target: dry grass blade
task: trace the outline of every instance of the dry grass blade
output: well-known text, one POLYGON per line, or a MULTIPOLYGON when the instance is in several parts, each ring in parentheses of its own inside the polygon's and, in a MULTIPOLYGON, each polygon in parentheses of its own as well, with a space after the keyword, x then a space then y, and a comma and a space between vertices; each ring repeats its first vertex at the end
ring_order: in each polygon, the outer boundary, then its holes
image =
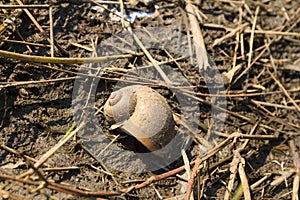
POLYGON ((290 141, 289 139, 289 145, 291 153, 293 157, 293 160, 295 168, 295 175, 293 183, 293 192, 292 199, 294 200, 298 200, 299 198, 299 188, 300 170, 300 161, 299 152, 296 147, 295 142, 292 138, 290 141))
POLYGON ((204 41, 203 36, 197 17, 197 10, 198 8, 193 5, 192 5, 191 1, 186 1, 186 7, 185 7, 189 20, 190 26, 189 26, 192 33, 194 43, 194 46, 193 46, 196 53, 196 55, 197 63, 200 69, 205 69, 210 66, 209 65, 208 61, 209 59, 207 54, 206 47, 204 41))
POLYGON ((271 107, 286 109, 291 110, 296 110, 296 108, 291 106, 287 106, 278 104, 274 104, 272 103, 259 101, 253 100, 252 99, 250 100, 256 104, 263 105, 271 107))
MULTIPOLYGON (((16 9, 14 15, 9 17, 6 17, 5 20, 3 20, 2 24, 0 26, 0 35, 2 35, 9 26, 13 26, 15 30, 15 22, 18 17, 23 13, 23 10, 21 9, 16 9)), ((6 10, 4 12, 6 15, 6 10)), ((0 4, 2 4, 1 2, 0 4)))
MULTIPOLYGON (((42 28, 34 17, 30 12, 29 10, 25 8, 24 11, 28 16, 30 19, 42 34, 45 38, 46 36, 45 32, 46 33, 43 28, 42 28)), ((55 44, 59 51, 65 55, 69 55, 68 54, 59 44, 53 40, 53 44, 55 42, 55 44)), ((19 5, 24 5, 22 1, 20 0, 16 0, 19 5)), ((52 43, 51 39, 47 38, 46 38, 49 43, 52 44, 52 43)))
POLYGON ((292 200, 299 200, 299 186, 300 178, 299 174, 296 174, 293 181, 293 187, 292 191, 293 189, 292 196, 292 200))
POLYGON ((126 24, 125 19, 125 15, 124 4, 123 0, 119 0, 119 2, 121 13, 121 19, 122 27, 125 28, 126 27, 125 22, 126 24))
POLYGON ((0 9, 23 9, 38 8, 48 8, 51 6, 47 4, 35 4, 33 5, 0 5, 0 9))
POLYGON ((256 182, 251 185, 250 188, 252 190, 253 190, 260 185, 270 177, 270 175, 265 175, 265 176, 256 182))
POLYGON ((93 63, 97 63, 110 60, 113 59, 121 59, 134 57, 130 54, 120 55, 107 56, 101 57, 81 58, 66 58, 54 57, 36 56, 26 55, 17 53, 7 52, 9 51, 0 50, 0 57, 9 58, 10 58, 23 61, 33 63, 31 62, 43 63, 62 64, 74 64, 93 63))
MULTIPOLYGON (((254 30, 254 35, 255 34, 273 35, 284 36, 293 36, 300 37, 300 33, 295 32, 279 31, 270 30, 266 30, 260 29, 262 30, 254 30)), ((202 25, 205 27, 216 29, 222 29, 228 32, 231 32, 236 30, 238 28, 231 28, 221 25, 217 24, 205 23, 202 25)), ((243 33, 249 34, 253 33, 253 32, 250 28, 248 29, 243 30, 243 33)))
POLYGON ((53 16, 52 10, 53 10, 51 6, 49 9, 49 15, 50 31, 50 44, 51 48, 50 51, 51 57, 54 57, 54 31, 53 22, 53 18, 52 14, 53 16))
POLYGON ((232 190, 233 192, 234 180, 235 180, 238 169, 239 160, 240 158, 238 156, 236 151, 234 151, 234 155, 232 161, 230 165, 230 174, 229 181, 227 185, 227 189, 224 196, 224 200, 229 200, 231 195, 232 190))
MULTIPOLYGON (((196 160, 191 162, 190 165, 194 167, 195 163, 199 166, 202 162, 208 159, 214 155, 219 151, 222 149, 232 141, 233 139, 238 138, 242 135, 239 133, 234 133, 229 136, 229 137, 219 144, 217 145, 209 151, 206 155, 201 158, 197 158, 196 160)), ((161 180, 174 175, 184 170, 185 169, 184 166, 180 166, 182 167, 177 168, 165 173, 158 175, 152 176, 142 183, 135 186, 134 189, 139 189, 149 185, 155 181, 161 180)), ((193 185, 189 185, 190 187, 193 185)), ((190 190, 191 192, 191 187, 190 190)))
POLYGON ((252 28, 251 33, 249 44, 250 44, 248 60, 248 65, 246 69, 233 81, 236 82, 244 75, 248 72, 252 65, 251 63, 253 50, 253 46, 255 31, 254 31, 256 26, 258 13, 259 13, 259 7, 257 7, 255 12, 255 16, 253 20, 252 28))
POLYGON ((4 42, 16 44, 21 44, 33 46, 40 47, 48 47, 46 48, 50 47, 50 45, 44 44, 39 44, 28 42, 15 40, 7 39, 0 39, 1 42, 4 42))
POLYGON ((164 80, 166 84, 170 85, 170 86, 174 84, 172 82, 165 73, 160 67, 158 64, 158 62, 154 59, 150 53, 143 44, 140 40, 132 30, 132 29, 129 25, 127 28, 130 33, 133 37, 138 46, 139 46, 150 61, 158 72, 163 80, 164 80))
POLYGON ((195 163, 195 164, 191 173, 189 177, 188 183, 188 187, 186 193, 186 195, 184 199, 187 200, 191 200, 195 199, 193 197, 193 191, 194 181, 197 176, 198 172, 201 162, 200 160, 196 160, 195 163))
POLYGON ((250 24, 246 23, 242 25, 241 25, 236 28, 232 30, 227 34, 222 37, 223 38, 216 39, 214 43, 212 45, 213 47, 220 44, 220 43, 224 42, 228 39, 232 37, 238 33, 239 32, 241 32, 250 24))
POLYGON ((292 103, 299 113, 300 113, 300 108, 295 101, 289 94, 285 88, 276 78, 273 74, 273 73, 269 71, 269 70, 268 68, 268 72, 272 78, 280 88, 285 95, 292 103))
POLYGON ((71 127, 71 128, 61 140, 45 154, 38 160, 39 161, 34 164, 35 169, 36 168, 38 168, 51 156, 63 145, 75 135, 79 130, 85 126, 84 122, 83 124, 82 122, 75 130, 71 130, 75 127, 71 127))
MULTIPOLYGON (((78 127, 78 128, 71 132, 71 131, 74 127, 73 127, 69 130, 70 132, 67 132, 66 136, 63 138, 62 139, 57 145, 53 147, 45 154, 33 165, 31 169, 24 173, 18 176, 18 178, 20 178, 24 177, 28 175, 30 175, 35 172, 46 182, 48 182, 38 170, 39 167, 46 162, 47 158, 48 160, 50 156, 51 156, 64 144, 79 131, 82 126, 82 125, 78 127)), ((22 155, 21 153, 20 155, 22 155)))
POLYGON ((29 198, 19 196, 14 194, 12 194, 7 191, 0 189, 0 196, 4 198, 4 199, 19 200, 26 200, 29 198))
POLYGON ((285 171, 281 172, 281 175, 274 178, 274 179, 270 184, 271 186, 275 186, 276 187, 283 183, 284 182, 286 183, 288 178, 292 176, 294 173, 294 171, 292 170, 288 170, 290 171, 285 171))
POLYGON ((194 181, 197 175, 200 164, 204 161, 208 159, 214 155, 219 151, 229 144, 232 140, 235 140, 240 137, 240 133, 236 133, 238 132, 231 134, 229 137, 219 144, 217 145, 208 152, 204 157, 200 158, 196 158, 191 176, 188 182, 188 186, 185 198, 185 200, 189 200, 191 196, 193 187, 194 181))
POLYGON ((190 164, 188 157, 183 149, 182 151, 181 151, 184 163, 185 170, 187 174, 187 178, 189 179, 191 175, 191 170, 190 166, 189 162, 190 164))
MULTIPOLYGON (((231 84, 233 77, 237 71, 239 71, 242 65, 241 64, 237 65, 237 54, 239 46, 240 40, 240 31, 238 31, 235 33, 236 37, 235 46, 233 58, 232 69, 225 73, 223 73, 223 76, 225 76, 227 80, 227 83, 231 84)), ((242 8, 240 8, 239 11, 239 21, 238 28, 241 27, 242 19, 242 8)))
POLYGON ((186 9, 190 22, 190 27, 193 35, 193 39, 196 45, 200 47, 204 50, 206 51, 206 49, 204 41, 202 32, 197 19, 196 9, 197 9, 196 7, 192 5, 190 1, 186 1, 186 9))
POLYGON ((240 162, 238 168, 239 174, 241 181, 243 189, 244 195, 245 200, 251 200, 251 195, 249 186, 248 181, 248 179, 246 175, 244 167, 245 167, 245 162, 244 158, 241 157, 239 153, 238 154, 240 158, 240 162))
MULTIPOLYGON (((46 188, 52 189, 58 192, 62 192, 64 193, 73 195, 78 196, 78 195, 88 197, 114 196, 122 194, 122 192, 114 191, 95 191, 95 192, 78 189, 74 187, 66 186, 62 184, 58 184, 53 182, 49 182, 49 184, 43 186, 46 188)), ((35 182, 30 180, 18 178, 18 177, 1 174, 0 175, 0 179, 18 182, 20 183, 32 185, 37 186, 41 185, 40 184, 40 182, 35 182)))
POLYGON ((46 83, 45 84, 61 82, 68 81, 72 81, 76 79, 76 77, 68 77, 66 78, 60 78, 47 80, 31 81, 26 81, 10 82, 0 82, 0 89, 3 88, 13 87, 18 86, 31 85, 38 84, 42 84, 46 83))

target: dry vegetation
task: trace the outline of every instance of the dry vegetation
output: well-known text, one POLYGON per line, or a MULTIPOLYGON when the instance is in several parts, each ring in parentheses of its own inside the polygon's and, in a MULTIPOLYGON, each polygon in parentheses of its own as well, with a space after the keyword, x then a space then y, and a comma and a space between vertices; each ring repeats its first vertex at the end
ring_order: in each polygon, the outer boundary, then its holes
MULTIPOLYGON (((135 8, 149 10, 145 3, 134 1, 125 1, 109 2, 92 0, 82 1, 64 0, 42 1, 1 0, 0 5, 0 164, 0 196, 4 199, 184 199, 299 199, 300 139, 300 2, 295 0, 233 1, 227 0, 191 1, 157 1, 153 3, 160 6, 152 16, 136 20, 128 27, 127 21, 115 15, 110 7, 116 7, 121 3, 123 9, 135 8), (80 67, 85 66, 89 69, 89 63, 104 63, 106 68, 100 79, 97 91, 95 105, 86 104, 86 109, 99 109, 96 113, 98 121, 106 131, 108 126, 100 109, 118 81, 132 70, 138 57, 144 63, 152 63, 159 72, 160 66, 155 65, 155 61, 164 61, 166 55, 156 50, 142 49, 143 43, 136 42, 142 51, 136 52, 127 45, 125 51, 119 51, 124 47, 120 44, 118 53, 108 56, 114 61, 106 65, 107 56, 90 57, 91 53, 105 40, 127 29, 143 30, 158 26, 167 27, 172 24, 177 24, 196 43, 205 49, 222 76, 225 83, 225 93, 212 94, 208 90, 202 76, 183 60, 171 61, 172 68, 184 75, 190 83, 193 92, 189 94, 199 103, 200 113, 195 113, 199 129, 193 133, 195 137, 184 158, 171 165, 168 171, 161 170, 139 174, 129 174, 111 169, 103 164, 100 158, 85 148, 82 137, 77 134, 88 123, 75 123, 72 110, 72 97, 73 85, 80 67), (227 104, 225 109, 215 107, 226 113, 226 120, 221 130, 214 129, 217 123, 211 119, 211 98, 218 95, 226 97, 227 104), (204 154, 199 153, 207 139, 215 144, 204 154)), ((180 113, 178 106, 170 93, 165 89, 170 86, 166 79, 162 82, 141 81, 137 75, 132 73, 128 80, 151 86, 165 96, 175 113, 180 113)), ((94 69, 80 71, 83 77, 98 77, 94 69)), ((177 126, 184 123, 178 119, 177 126)))

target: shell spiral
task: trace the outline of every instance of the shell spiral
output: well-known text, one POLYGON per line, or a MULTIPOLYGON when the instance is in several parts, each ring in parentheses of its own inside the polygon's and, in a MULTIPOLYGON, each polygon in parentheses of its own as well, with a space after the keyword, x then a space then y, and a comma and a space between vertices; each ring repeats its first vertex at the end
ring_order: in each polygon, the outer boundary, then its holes
POLYGON ((127 86, 112 93, 104 106, 104 114, 107 120, 112 124, 119 124, 119 128, 124 132, 133 136, 147 148, 151 151, 155 151, 167 145, 175 136, 175 123, 173 118, 172 111, 164 97, 150 87, 138 85, 134 85, 130 86, 127 86))

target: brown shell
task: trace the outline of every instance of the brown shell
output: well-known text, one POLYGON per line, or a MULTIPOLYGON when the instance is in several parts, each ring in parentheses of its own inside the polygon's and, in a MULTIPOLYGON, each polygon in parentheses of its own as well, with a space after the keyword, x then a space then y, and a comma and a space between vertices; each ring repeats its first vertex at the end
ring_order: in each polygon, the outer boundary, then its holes
POLYGON ((108 122, 115 124, 119 124, 118 128, 127 133, 133 136, 152 152, 163 147, 170 142, 175 135, 175 131, 174 129, 175 125, 172 112, 166 100, 157 92, 149 87, 138 85, 134 85, 125 87, 117 91, 113 92, 104 106, 104 113, 108 122))

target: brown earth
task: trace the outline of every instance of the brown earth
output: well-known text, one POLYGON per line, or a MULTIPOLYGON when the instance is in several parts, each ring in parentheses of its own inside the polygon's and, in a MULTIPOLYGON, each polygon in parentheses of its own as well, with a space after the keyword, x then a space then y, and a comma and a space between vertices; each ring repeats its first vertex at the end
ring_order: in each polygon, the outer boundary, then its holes
MULTIPOLYGON (((193 98, 199 106, 199 111, 176 122, 176 130, 184 120, 196 127, 193 143, 186 150, 190 161, 200 158, 205 158, 199 167, 193 183, 194 199, 224 199, 225 192, 231 188, 230 198, 247 199, 247 187, 241 187, 241 180, 247 180, 251 199, 291 199, 299 196, 298 182, 300 166, 299 152, 300 146, 300 39, 300 2, 287 0, 263 1, 219 1, 193 2, 199 16, 202 20, 200 24, 208 54, 224 79, 226 94, 226 120, 221 129, 216 128, 219 122, 212 120, 211 92, 208 85, 214 83, 214 75, 207 75, 208 79, 204 79, 202 74, 186 60, 178 60, 179 67, 174 62, 168 63, 172 70, 184 76, 189 83, 193 98), (242 133, 245 138, 239 137, 235 138, 208 157, 203 152, 204 147, 203 138, 218 146, 235 132, 242 133), (230 171, 235 165, 239 169, 234 177, 230 171)), ((162 83, 152 82, 160 77, 156 71, 146 69, 139 74, 135 73, 133 69, 140 64, 150 64, 145 55, 138 56, 128 59, 117 59, 100 64, 106 68, 98 84, 95 95, 95 105, 87 104, 84 108, 74 106, 74 101, 85 105, 86 96, 80 94, 73 98, 74 84, 79 69, 83 79, 96 74, 100 65, 78 64, 51 64, 25 61, 21 61, 19 57, 12 59, 0 53, 0 195, 5 199, 184 199, 186 191, 187 181, 175 175, 183 175, 183 169, 169 177, 164 169, 141 173, 125 173, 103 163, 100 157, 95 154, 100 146, 86 149, 89 139, 79 134, 70 139, 62 146, 42 165, 37 168, 33 166, 37 161, 61 140, 74 123, 79 121, 78 115, 96 109, 92 116, 85 116, 85 127, 91 122, 100 124, 109 139, 114 138, 104 117, 101 108, 112 91, 116 88, 126 85, 128 81, 149 85, 160 93, 166 98, 174 113, 183 113, 180 103, 174 96, 179 87, 169 89, 162 83), (158 180, 143 186, 139 185, 154 175, 158 180), (101 191, 120 192, 120 194, 101 194, 101 191), (24 174, 33 168, 35 173, 24 174)), ((92 1, 75 1, 67 0, 41 1, 35 0, 27 5, 51 4, 53 21, 53 33, 56 43, 54 50, 54 57, 90 58, 94 47, 103 44, 116 35, 124 38, 130 44, 118 44, 119 48, 136 51, 133 42, 124 33, 121 20, 109 12, 115 4, 109 6, 107 10, 103 10, 92 1)), ((30 12, 46 33, 42 34, 25 12, 17 13, 11 9, 0 9, 0 18, 3 24, 4 18, 16 16, 13 24, 8 26, 1 34, 1 50, 32 56, 51 56, 50 46, 47 40, 50 36, 49 6, 45 8, 29 8, 30 12), (28 45, 17 43, 15 41, 27 41, 28 45)), ((152 16, 135 20, 131 27, 135 30, 150 30, 156 27, 170 27, 175 24, 187 35, 189 24, 184 1, 158 1, 154 4, 160 7, 152 16)), ((140 147, 135 140, 123 134, 115 143, 121 148, 126 149, 128 154, 140 147)), ((167 55, 158 49, 148 49, 152 56, 159 61, 166 61, 167 55)), ((152 9, 141 2, 134 6, 126 3, 126 9, 135 8, 148 11, 152 9)), ((124 166, 130 166, 129 170, 139 168, 133 159, 122 159, 124 166)), ((173 170, 183 165, 182 157, 169 166, 167 170, 173 170)), ((179 134, 187 136, 191 131, 187 129, 180 129, 179 134)), ((128 54, 120 51, 111 51, 110 55, 128 54)), ((169 76, 180 82, 178 77, 170 72, 169 76)), ((10 1, 0 1, 4 5, 8 5, 10 1)), ((224 102, 217 102, 218 106, 225 106, 224 102)), ((89 131, 96 134, 92 126, 89 131)), ((147 38, 143 42, 153 42, 147 38)))

